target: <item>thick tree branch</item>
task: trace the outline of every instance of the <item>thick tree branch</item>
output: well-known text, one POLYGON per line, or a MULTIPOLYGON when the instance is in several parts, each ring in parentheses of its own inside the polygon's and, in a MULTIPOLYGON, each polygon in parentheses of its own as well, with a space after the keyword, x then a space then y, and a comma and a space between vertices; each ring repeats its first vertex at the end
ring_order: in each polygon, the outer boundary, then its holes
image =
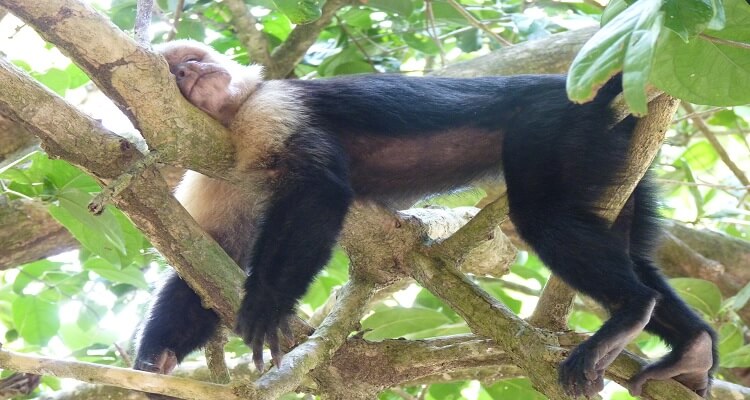
POLYGON ((9 201, 0 195, 0 250, 0 270, 7 269, 66 251, 78 248, 78 243, 68 231, 54 220, 48 212, 45 206, 38 202, 31 200, 19 200, 9 201))

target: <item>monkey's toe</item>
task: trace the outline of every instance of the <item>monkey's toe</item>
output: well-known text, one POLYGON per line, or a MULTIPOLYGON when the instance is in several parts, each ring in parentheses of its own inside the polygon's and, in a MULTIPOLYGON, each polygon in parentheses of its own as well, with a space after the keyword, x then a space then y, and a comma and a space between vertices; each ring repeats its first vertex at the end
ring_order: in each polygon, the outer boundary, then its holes
POLYGON ((596 363, 592 354, 580 346, 574 349, 570 356, 560 364, 559 371, 559 381, 566 394, 573 397, 583 396, 587 398, 592 397, 602 390, 604 386, 603 377, 604 370, 597 370, 595 367, 596 363))

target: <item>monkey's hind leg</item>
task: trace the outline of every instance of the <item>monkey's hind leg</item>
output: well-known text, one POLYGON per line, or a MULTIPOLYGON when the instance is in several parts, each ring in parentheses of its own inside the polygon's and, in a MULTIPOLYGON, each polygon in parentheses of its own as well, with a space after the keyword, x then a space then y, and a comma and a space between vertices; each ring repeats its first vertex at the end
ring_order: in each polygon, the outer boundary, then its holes
POLYGON ((551 270, 574 288, 593 298, 607 308, 611 317, 594 335, 574 349, 566 360, 560 364, 559 381, 568 395, 575 396, 593 396, 603 389, 603 373, 629 342, 641 332, 648 322, 659 294, 641 283, 636 276, 623 242, 610 231, 607 223, 591 212, 560 209, 553 207, 541 209, 526 208, 523 212, 512 213, 511 217, 522 236, 532 247, 551 270))
MULTIPOLYGON (((711 327, 706 323, 680 299, 661 274, 652 259, 660 228, 657 219, 657 214, 648 181, 646 180, 635 189, 631 228, 629 233, 630 243, 630 254, 635 266, 635 271, 641 282, 658 292, 661 297, 648 324, 645 329, 661 337, 671 348, 671 352, 660 360, 646 367, 630 380, 629 389, 633 395, 640 395, 644 383, 651 379, 661 380, 673 378, 703 397, 708 395, 713 373, 718 366, 717 337, 711 327)), ((623 209, 624 214, 629 210, 623 209)))

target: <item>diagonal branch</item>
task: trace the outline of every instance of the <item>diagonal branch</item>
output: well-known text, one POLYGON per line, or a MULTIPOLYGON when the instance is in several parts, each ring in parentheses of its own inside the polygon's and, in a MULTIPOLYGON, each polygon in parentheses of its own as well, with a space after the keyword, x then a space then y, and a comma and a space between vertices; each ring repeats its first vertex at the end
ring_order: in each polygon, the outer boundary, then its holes
POLYGON ((251 14, 246 3, 241 0, 225 0, 224 3, 231 13, 233 26, 236 29, 238 38, 245 46, 250 56, 251 61, 267 68, 272 68, 273 64, 269 50, 269 44, 267 39, 262 32, 258 30, 256 26, 258 22, 256 18, 251 14))
POLYGON ((331 21, 340 8, 351 4, 355 4, 357 0, 327 0, 322 8, 322 14, 320 18, 308 24, 298 25, 294 28, 285 41, 272 52, 272 69, 268 75, 269 78, 276 79, 287 77, 317 39, 320 33, 331 21))

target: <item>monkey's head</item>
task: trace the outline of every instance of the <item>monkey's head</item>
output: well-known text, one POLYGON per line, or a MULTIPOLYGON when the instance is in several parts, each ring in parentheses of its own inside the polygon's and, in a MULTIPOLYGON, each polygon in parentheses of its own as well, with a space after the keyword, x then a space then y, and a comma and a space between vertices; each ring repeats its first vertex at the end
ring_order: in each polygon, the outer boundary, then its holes
POLYGON ((226 125, 230 122, 239 107, 262 80, 262 69, 258 66, 244 66, 204 44, 199 42, 188 40, 178 40, 157 46, 156 50, 164 56, 183 96, 194 105, 226 125))

